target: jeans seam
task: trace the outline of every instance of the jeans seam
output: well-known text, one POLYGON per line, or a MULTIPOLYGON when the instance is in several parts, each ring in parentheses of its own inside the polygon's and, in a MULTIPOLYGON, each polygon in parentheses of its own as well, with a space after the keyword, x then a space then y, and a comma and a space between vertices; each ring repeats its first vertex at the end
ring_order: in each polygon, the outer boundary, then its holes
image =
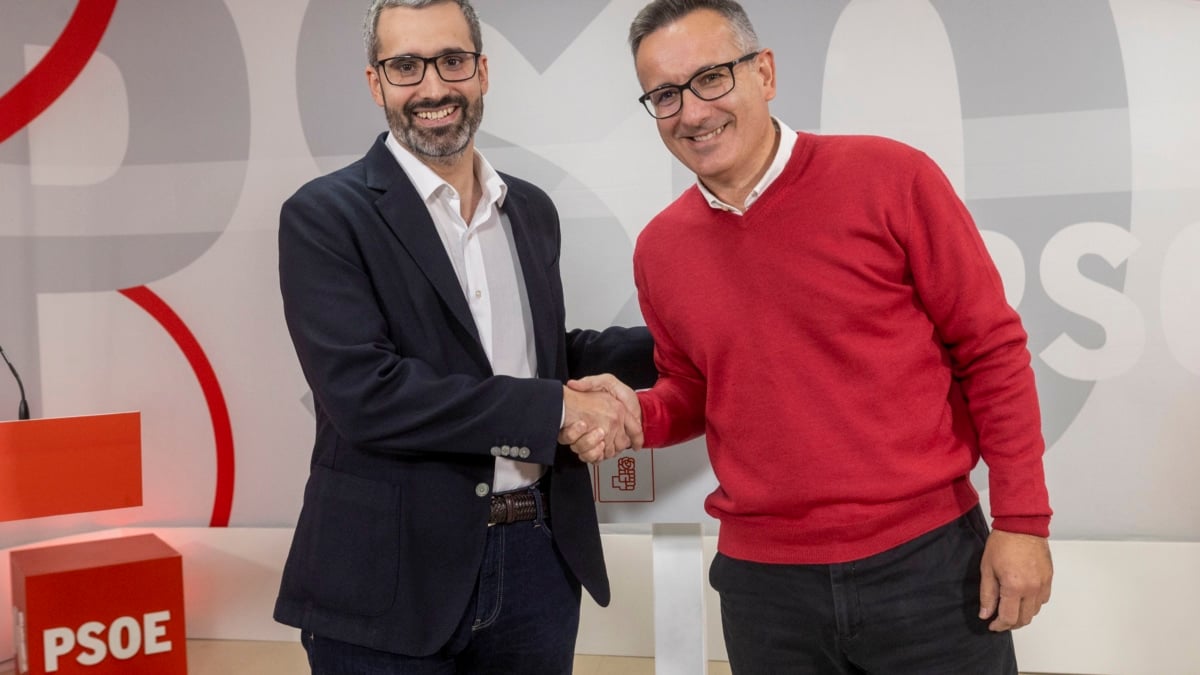
POLYGON ((856 566, 852 561, 849 565, 850 586, 851 594, 847 601, 852 604, 852 610, 848 628, 847 639, 853 639, 857 637, 862 627, 862 613, 858 581, 857 583, 856 566))
POLYGON ((852 639, 856 633, 854 622, 854 610, 851 606, 852 602, 857 602, 856 589, 853 582, 853 567, 851 563, 832 564, 828 566, 832 601, 833 615, 836 640, 839 642, 852 639))
POLYGON ((492 533, 499 539, 497 567, 496 592, 496 601, 489 616, 476 622, 472 627, 472 631, 483 629, 493 625, 500 613, 503 606, 504 596, 504 578, 505 528, 492 528, 492 533))

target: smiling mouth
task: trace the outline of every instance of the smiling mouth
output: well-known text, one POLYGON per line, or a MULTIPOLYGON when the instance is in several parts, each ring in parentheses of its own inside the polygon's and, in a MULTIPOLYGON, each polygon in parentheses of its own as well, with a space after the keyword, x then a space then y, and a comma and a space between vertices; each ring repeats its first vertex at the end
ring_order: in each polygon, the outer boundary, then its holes
POLYGON ((717 137, 723 132, 727 125, 723 125, 705 134, 690 137, 690 140, 698 143, 708 141, 717 137))
POLYGON ((416 117, 424 120, 435 121, 443 119, 453 113, 458 108, 455 106, 451 106, 443 109, 432 111, 420 111, 414 113, 416 117))

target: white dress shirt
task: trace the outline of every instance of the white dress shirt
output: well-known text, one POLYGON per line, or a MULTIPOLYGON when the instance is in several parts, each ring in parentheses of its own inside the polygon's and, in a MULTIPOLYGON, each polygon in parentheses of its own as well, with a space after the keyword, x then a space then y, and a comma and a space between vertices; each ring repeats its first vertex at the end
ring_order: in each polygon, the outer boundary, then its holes
MULTIPOLYGON (((483 347, 495 374, 524 378, 536 377, 537 367, 531 311, 509 218, 501 211, 508 187, 480 152, 474 154, 474 173, 482 188, 481 197, 469 224, 462 219, 460 196, 454 188, 413 155, 389 133, 386 143, 426 205, 465 295, 483 347)), ((501 492, 532 484, 539 479, 545 468, 540 464, 497 458, 492 492, 501 492)))

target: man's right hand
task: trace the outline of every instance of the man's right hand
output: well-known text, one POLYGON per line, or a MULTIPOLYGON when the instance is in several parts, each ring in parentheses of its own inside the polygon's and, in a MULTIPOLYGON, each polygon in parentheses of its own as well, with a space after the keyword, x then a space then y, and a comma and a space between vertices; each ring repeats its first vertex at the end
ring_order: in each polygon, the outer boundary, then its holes
POLYGON ((642 437, 640 419, 640 407, 633 391, 610 374, 572 381, 563 389, 566 414, 563 427, 560 431, 559 442, 571 446, 584 462, 594 463, 613 457, 628 448, 641 449, 642 437))
POLYGON ((617 416, 621 423, 620 427, 589 424, 584 420, 572 420, 569 411, 567 420, 560 432, 559 442, 570 446, 584 461, 597 462, 610 458, 631 447, 635 450, 641 450, 643 439, 640 405, 635 392, 613 375, 605 374, 570 381, 564 391, 564 401, 576 394, 599 395, 619 403, 620 410, 617 416))

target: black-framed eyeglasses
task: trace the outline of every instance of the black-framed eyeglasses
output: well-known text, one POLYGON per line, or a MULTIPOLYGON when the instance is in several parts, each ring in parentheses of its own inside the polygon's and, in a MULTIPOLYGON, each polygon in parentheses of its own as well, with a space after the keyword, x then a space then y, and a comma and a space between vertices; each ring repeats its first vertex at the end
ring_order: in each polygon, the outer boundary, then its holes
POLYGON ((734 67, 739 64, 750 60, 761 54, 758 50, 744 55, 730 62, 707 67, 696 73, 686 83, 662 85, 642 95, 637 101, 643 104, 649 114, 656 119, 668 118, 677 114, 682 110, 683 90, 689 90, 701 100, 710 101, 722 98, 735 88, 734 67))
POLYGON ((394 86, 413 86, 421 83, 425 76, 428 64, 432 63, 441 79, 446 82, 458 82, 470 79, 476 75, 480 52, 457 51, 444 53, 434 57, 424 57, 412 55, 401 55, 377 61, 374 65, 382 71, 386 80, 394 86))

